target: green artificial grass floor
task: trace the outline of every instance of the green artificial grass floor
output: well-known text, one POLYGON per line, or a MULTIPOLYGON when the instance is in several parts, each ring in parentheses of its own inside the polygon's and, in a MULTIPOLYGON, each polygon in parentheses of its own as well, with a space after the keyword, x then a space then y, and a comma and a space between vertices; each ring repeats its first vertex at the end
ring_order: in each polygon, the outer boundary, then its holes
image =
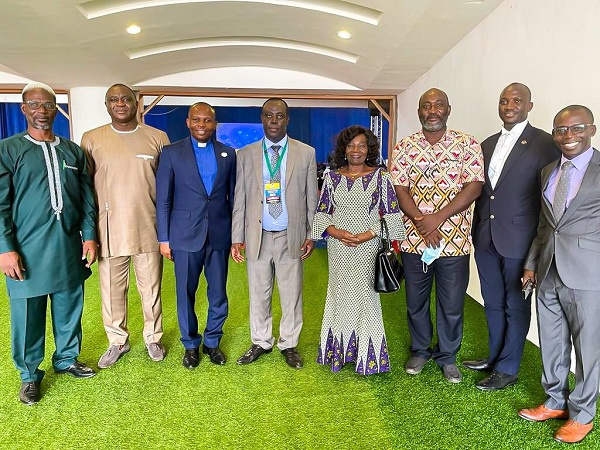
MULTIPOLYGON (((526 344, 519 384, 499 392, 485 394, 473 386, 483 375, 463 369, 463 382, 457 385, 446 382, 437 366, 430 362, 419 376, 409 376, 402 367, 410 352, 404 292, 381 296, 392 369, 388 374, 360 377, 349 365, 336 374, 315 362, 327 281, 326 250, 319 249, 305 262, 304 325, 298 349, 306 362, 303 370, 289 369, 277 350, 248 366, 238 366, 235 361, 250 345, 248 323, 248 297, 245 266, 231 262, 228 288, 230 312, 221 346, 230 360, 225 366, 213 366, 204 354, 198 369, 191 371, 181 367, 183 349, 179 341, 175 304, 173 266, 166 262, 163 283, 164 343, 169 351, 166 360, 155 364, 147 356, 141 334, 143 325, 138 293, 132 285, 129 306, 131 351, 114 367, 99 372, 97 376, 86 381, 52 373, 50 358, 54 347, 49 328, 44 368, 47 372, 42 385, 43 401, 29 408, 18 401, 20 381, 10 356, 9 305, 3 280, 0 288, 4 307, 0 322, 0 416, 0 448, 113 449, 212 448, 293 449, 297 448, 348 449, 376 448, 391 449, 533 449, 566 447, 551 438, 561 422, 529 423, 516 416, 518 408, 534 406, 545 399, 540 385, 541 365, 538 349, 531 343, 526 344)), ((84 312, 82 361, 94 366, 108 344, 102 325, 97 273, 86 283, 86 302, 84 312)), ((465 333, 459 359, 486 356, 487 332, 482 306, 467 298, 465 309, 465 333)), ((201 324, 206 315, 205 283, 203 278, 198 294, 197 310, 201 324)), ((595 431, 578 448, 600 448, 600 432, 595 431)), ((274 299, 275 334, 280 314, 277 295, 274 299)))

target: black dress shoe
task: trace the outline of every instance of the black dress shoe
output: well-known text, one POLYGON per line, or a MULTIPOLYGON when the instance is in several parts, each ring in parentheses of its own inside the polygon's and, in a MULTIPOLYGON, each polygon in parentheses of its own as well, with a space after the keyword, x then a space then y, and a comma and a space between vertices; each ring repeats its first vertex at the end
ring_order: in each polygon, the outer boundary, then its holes
POLYGON ((225 355, 219 347, 212 348, 206 347, 204 344, 202 347, 202 352, 209 355, 210 361, 214 364, 220 365, 224 365, 227 360, 225 355))
POLYGON ((191 349, 186 349, 182 360, 182 364, 185 368, 192 369, 199 365, 199 348, 193 348, 191 349))
POLYGON ((477 360, 463 361, 462 365, 467 368, 472 370, 479 371, 492 371, 494 366, 490 364, 487 359, 481 359, 477 360))
POLYGON ((258 359, 262 354, 266 354, 271 353, 272 349, 265 349, 258 345, 254 344, 237 360, 237 364, 243 365, 252 363, 258 359))
POLYGON ((519 378, 515 375, 511 375, 501 372, 494 370, 489 377, 488 377, 476 384, 477 388, 484 391, 493 391, 503 389, 516 383, 519 378))
POLYGON ((40 391, 40 382, 36 381, 31 381, 29 382, 23 382, 19 394, 19 398, 21 402, 27 405, 31 405, 35 404, 39 401, 41 396, 40 391))
POLYGON ((282 355, 284 355, 287 364, 292 368, 299 369, 303 367, 303 363, 302 359, 295 348, 289 348, 281 351, 282 355))
POLYGON ((61 374, 68 373, 77 378, 91 378, 97 374, 89 367, 79 361, 75 361, 72 365, 67 368, 63 370, 57 370, 56 373, 61 374))

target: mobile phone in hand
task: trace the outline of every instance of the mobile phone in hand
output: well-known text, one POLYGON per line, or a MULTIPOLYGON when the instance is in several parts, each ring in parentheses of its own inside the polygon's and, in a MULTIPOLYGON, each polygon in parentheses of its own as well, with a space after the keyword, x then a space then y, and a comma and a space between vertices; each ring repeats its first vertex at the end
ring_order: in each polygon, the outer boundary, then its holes
POLYGON ((535 285, 532 281, 531 279, 528 279, 525 285, 522 289, 522 293, 523 299, 528 300, 536 286, 535 285))

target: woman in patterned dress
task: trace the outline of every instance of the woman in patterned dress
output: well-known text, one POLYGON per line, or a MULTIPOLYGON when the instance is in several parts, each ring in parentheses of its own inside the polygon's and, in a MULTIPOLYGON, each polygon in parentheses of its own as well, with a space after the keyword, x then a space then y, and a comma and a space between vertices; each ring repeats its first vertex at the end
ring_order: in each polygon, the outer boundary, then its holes
POLYGON ((385 217, 392 239, 405 239, 405 233, 402 216, 389 174, 385 169, 378 167, 379 144, 375 135, 369 130, 359 126, 350 126, 338 135, 333 159, 337 169, 326 174, 312 229, 312 239, 327 238, 329 278, 317 363, 331 366, 332 371, 338 372, 345 363, 354 363, 356 372, 365 375, 389 371, 390 367, 379 295, 374 289, 374 269, 375 259, 380 243, 380 214, 385 217))

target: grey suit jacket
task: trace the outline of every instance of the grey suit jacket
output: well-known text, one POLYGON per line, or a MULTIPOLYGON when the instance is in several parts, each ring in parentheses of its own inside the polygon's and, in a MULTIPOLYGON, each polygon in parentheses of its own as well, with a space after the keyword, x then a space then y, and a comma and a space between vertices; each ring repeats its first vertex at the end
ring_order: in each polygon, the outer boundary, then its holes
MULTIPOLYGON (((286 167, 285 186, 285 198, 288 216, 287 240, 290 257, 298 258, 302 255, 301 247, 306 239, 310 239, 310 232, 318 198, 315 149, 303 143, 288 137, 289 141, 286 167)), ((263 149, 261 140, 240 149, 237 155, 237 171, 232 223, 232 243, 246 243, 246 257, 257 260, 260 251, 262 235, 263 191, 263 149)))
POLYGON ((572 289, 591 290, 600 290, 600 277, 597 270, 600 265, 600 153, 595 150, 577 194, 557 224, 550 204, 543 195, 543 191, 547 186, 550 175, 560 162, 560 160, 553 162, 542 170, 542 205, 537 235, 532 244, 524 267, 535 272, 539 287, 547 274, 554 256, 559 275, 566 286, 572 289))

